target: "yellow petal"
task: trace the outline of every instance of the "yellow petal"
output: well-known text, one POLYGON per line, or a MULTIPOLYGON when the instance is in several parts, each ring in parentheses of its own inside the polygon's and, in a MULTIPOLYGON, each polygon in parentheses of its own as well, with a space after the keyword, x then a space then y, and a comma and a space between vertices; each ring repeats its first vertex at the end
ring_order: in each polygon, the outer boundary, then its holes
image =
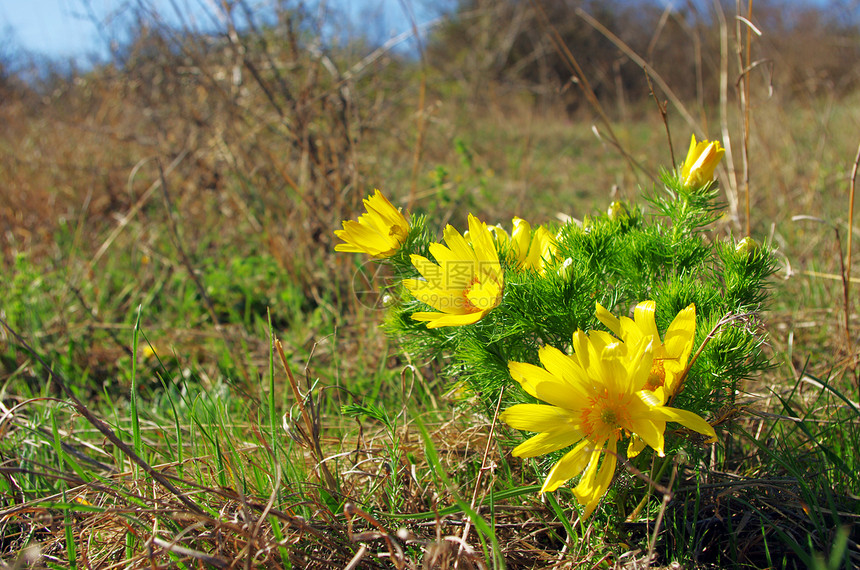
POLYGON ((469 214, 469 225, 470 237, 474 249, 474 253, 479 261, 483 261, 494 262, 497 266, 499 262, 497 253, 492 238, 492 236, 485 223, 481 221, 473 215, 469 214))
POLYGON ((473 308, 490 311, 489 310, 497 306, 501 300, 502 292, 497 283, 491 281, 484 283, 480 282, 473 285, 468 291, 466 297, 473 308))
POLYGON ((590 449, 595 445, 589 440, 583 440, 570 451, 565 454, 552 468, 548 475, 539 493, 550 492, 555 490, 570 479, 578 475, 585 469, 592 454, 590 449))
POLYGON ((680 424, 692 430, 709 437, 707 443, 712 443, 716 441, 716 433, 712 426, 695 413, 685 410, 662 406, 653 409, 659 413, 668 421, 672 421, 680 424))
POLYGON ((673 358, 678 360, 680 364, 685 365, 692 349, 696 328, 696 320, 695 305, 691 304, 676 315, 669 327, 665 336, 664 346, 666 350, 666 354, 673 358))
POLYGON ((513 220, 513 228, 511 242, 512 249, 516 255, 517 260, 521 264, 525 262, 528 255, 531 239, 531 226, 527 221, 516 216, 513 220))
POLYGON ((394 207, 388 199, 377 189, 374 194, 364 201, 369 213, 373 211, 382 219, 389 228, 394 228, 398 236, 404 229, 407 234, 409 225, 407 220, 400 210, 394 207))
POLYGON ((630 347, 630 354, 626 362, 627 374, 628 382, 626 386, 626 392, 637 392, 643 388, 647 382, 653 363, 653 353, 654 343, 651 338, 643 337, 634 345, 630 347))
POLYGON ((398 244, 394 241, 376 231, 367 225, 351 220, 343 222, 343 229, 334 232, 337 237, 348 243, 346 244, 338 244, 334 247, 336 251, 355 251, 369 253, 373 255, 380 255, 385 254, 395 248, 398 244), (349 243, 349 250, 343 247, 349 243))
POLYGON ((548 432, 544 432, 532 437, 515 447, 512 454, 516 457, 530 458, 551 453, 569 446, 574 443, 578 442, 581 438, 581 434, 568 426, 548 432))
POLYGON ((587 382, 587 376, 585 372, 573 358, 559 350, 549 345, 544 345, 539 351, 539 357, 546 370, 556 378, 563 381, 571 386, 569 387, 576 392, 575 397, 580 397, 584 399, 588 397, 587 391, 583 389, 583 384, 587 382))
POLYGON ((632 459, 632 458, 637 456, 641 451, 645 449, 646 443, 640 438, 635 435, 631 437, 628 447, 627 453, 627 457, 632 459))
POLYGON ((428 329, 449 326, 463 326, 473 324, 479 321, 485 316, 486 312, 477 312, 458 314, 453 314, 442 312, 417 312, 412 315, 413 320, 425 322, 428 329))
POLYGON ((349 220, 343 222, 343 229, 335 231, 335 235, 347 243, 336 245, 335 251, 358 252, 364 252, 379 257, 386 257, 395 253, 408 236, 409 228, 408 222, 401 212, 392 205, 377 189, 374 194, 363 201, 367 211, 359 217, 357 221, 349 220))
POLYGON ((574 353, 574 357, 577 361, 582 369, 587 370, 590 368, 591 357, 589 351, 588 336, 579 329, 572 334, 572 345, 574 353))
POLYGON ((487 227, 491 232, 499 243, 507 243, 511 240, 509 236, 502 226, 498 225, 488 225, 487 227))
POLYGON ((635 323, 642 332, 647 335, 651 335, 656 342, 660 343, 660 337, 655 320, 656 302, 649 300, 639 303, 634 310, 634 319, 635 323))
POLYGON ((618 318, 613 315, 599 303, 596 303, 596 316, 599 321, 617 336, 622 337, 622 333, 621 324, 618 318))
POLYGON ((474 311, 467 307, 461 291, 431 288, 426 282, 418 280, 404 280, 404 285, 412 294, 416 299, 430 306, 444 314, 459 315, 469 315, 476 314, 474 311))
POLYGON ((412 254, 410 258, 412 264, 424 278, 429 286, 436 288, 447 288, 442 268, 428 259, 420 255, 412 254))
POLYGON ((662 406, 665 401, 661 392, 662 388, 661 387, 653 391, 645 390, 638 391, 637 394, 643 403, 650 407, 662 406))
POLYGON ((514 429, 536 432, 547 432, 558 429, 564 425, 575 426, 575 417, 567 410, 556 406, 536 404, 517 404, 507 409, 500 414, 499 418, 514 429))
POLYGON ((579 409, 585 403, 579 391, 575 390, 569 382, 555 376, 544 369, 527 363, 509 362, 508 366, 512 377, 520 383, 525 391, 534 397, 550 404, 571 410, 579 409))
POLYGON ((618 341, 604 347, 598 358, 592 358, 589 376, 603 386, 611 394, 621 394, 629 391, 628 386, 629 380, 626 365, 627 348, 622 342, 618 341))
MULTIPOLYGON (((588 491, 589 499, 585 505, 585 509, 582 516, 582 520, 588 519, 591 515, 608 489, 614 476, 617 463, 617 459, 615 453, 615 441, 611 441, 607 448, 614 453, 606 453, 599 470, 594 479, 591 487, 588 491)), ((574 491, 576 495, 577 487, 574 491)))
POLYGON ((715 169, 726 151, 718 141, 709 141, 705 140, 697 143, 693 134, 686 159, 681 170, 681 179, 684 186, 690 188, 700 187, 713 179, 715 169))
MULTIPOLYGON (((460 263, 472 262, 476 259, 475 254, 472 248, 463 236, 452 226, 448 225, 443 232, 443 236, 445 243, 450 250, 448 258, 454 262, 462 262, 460 263)), ((431 249, 431 253, 436 257, 436 255, 431 249)), ((438 257, 437 260, 442 261, 438 257)))
POLYGON ((636 417, 631 418, 631 422, 627 429, 637 436, 645 443, 657 451, 659 456, 664 456, 664 443, 665 421, 662 417, 656 414, 641 414, 636 417))

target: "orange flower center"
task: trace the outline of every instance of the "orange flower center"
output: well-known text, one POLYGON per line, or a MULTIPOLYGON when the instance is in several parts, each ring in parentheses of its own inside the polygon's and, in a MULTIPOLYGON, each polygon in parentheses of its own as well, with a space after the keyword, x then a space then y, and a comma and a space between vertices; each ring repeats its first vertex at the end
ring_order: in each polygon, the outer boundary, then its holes
POLYGON ((620 432, 625 426, 630 424, 629 409, 630 394, 611 394, 605 389, 600 393, 589 399, 588 405, 582 410, 582 430, 587 437, 594 439, 601 439, 610 437, 615 432, 620 432))
POLYGON ((390 226, 389 233, 389 237, 393 237, 400 245, 405 241, 408 236, 408 229, 402 227, 398 225, 390 226))
POLYGON ((650 371, 649 376, 644 387, 645 390, 653 391, 664 385, 666 374, 664 364, 662 358, 655 358, 653 361, 652 367, 650 371))
POLYGON ((462 295, 465 310, 470 313, 479 312, 481 309, 473 304, 470 299, 469 295, 472 289, 476 284, 480 283, 477 277, 474 277, 471 282, 468 286, 464 288, 462 295))

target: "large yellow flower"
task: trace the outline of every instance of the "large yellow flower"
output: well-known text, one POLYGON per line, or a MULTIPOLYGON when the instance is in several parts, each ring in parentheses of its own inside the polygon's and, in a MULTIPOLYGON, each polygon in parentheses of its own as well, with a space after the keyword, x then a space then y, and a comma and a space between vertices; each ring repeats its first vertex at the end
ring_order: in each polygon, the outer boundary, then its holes
POLYGON ((510 252, 517 265, 523 269, 536 271, 540 274, 544 273, 546 263, 554 257, 557 250, 557 244, 553 235, 543 226, 539 226, 534 231, 526 220, 515 216, 512 221, 513 229, 511 236, 499 225, 490 228, 501 242, 508 244, 510 252))
POLYGON ((639 303, 634 310, 634 319, 623 317, 617 318, 598 303, 596 316, 603 324, 626 343, 635 345, 641 338, 647 338, 653 341, 653 363, 645 389, 655 392, 659 399, 665 403, 679 392, 693 346, 696 328, 696 318, 695 305, 691 304, 677 314, 665 333, 665 340, 661 340, 655 321, 656 302, 650 300, 639 303))
POLYGON ((419 300, 435 308, 438 312, 418 312, 412 315, 413 319, 427 322, 427 328, 473 324, 481 319, 501 302, 504 285, 503 273, 490 231, 485 224, 470 214, 468 223, 471 244, 452 226, 447 226, 443 235, 446 246, 439 243, 430 243, 429 250, 437 264, 422 256, 413 254, 410 259, 424 279, 404 279, 404 286, 419 300))
POLYGON ((403 214, 391 204, 389 200, 377 189, 374 194, 363 200, 367 213, 361 215, 357 221, 349 220, 343 222, 343 229, 334 231, 336 236, 345 242, 335 246, 335 251, 348 252, 367 253, 376 257, 388 257, 394 254, 406 239, 409 231, 409 223, 403 214))
POLYGON ((635 435, 663 456, 666 421, 676 422, 715 439, 715 431, 704 419, 691 412, 665 406, 653 393, 644 389, 653 361, 652 342, 644 337, 635 345, 624 343, 601 331, 591 331, 588 335, 578 330, 573 336, 574 356, 569 356, 550 346, 543 347, 538 354, 544 369, 527 363, 511 362, 509 368, 511 374, 529 394, 551 405, 519 404, 504 411, 499 418, 514 428, 538 433, 515 448, 513 454, 519 457, 535 457, 574 445, 550 470, 540 492, 553 491, 570 479, 583 474, 573 492, 584 509, 583 518, 589 517, 610 485, 617 463, 617 443, 628 434, 635 435))
POLYGON ((684 187, 689 188, 697 188, 705 185, 713 180, 716 167, 725 153, 725 150, 718 141, 711 141, 705 140, 698 142, 693 134, 686 159, 681 170, 681 180, 684 187))

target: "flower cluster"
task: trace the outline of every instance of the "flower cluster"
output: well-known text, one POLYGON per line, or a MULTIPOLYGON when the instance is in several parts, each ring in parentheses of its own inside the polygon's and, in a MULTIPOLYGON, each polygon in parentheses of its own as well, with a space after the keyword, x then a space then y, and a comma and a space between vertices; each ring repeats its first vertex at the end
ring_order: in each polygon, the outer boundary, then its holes
MULTIPOLYGON (((536 434, 514 447, 513 456, 527 458, 565 451, 548 472, 540 493, 552 491, 578 477, 573 493, 584 509, 583 518, 590 516, 611 485, 620 457, 635 458, 648 447, 659 456, 665 456, 667 424, 672 422, 715 442, 716 431, 702 416, 707 398, 687 398, 688 387, 700 395, 721 390, 721 385, 690 378, 697 331, 697 308, 705 307, 706 320, 722 311, 719 295, 699 293, 706 286, 691 276, 704 265, 707 249, 694 231, 665 238, 660 226, 647 227, 639 210, 614 201, 601 221, 569 222, 555 232, 515 216, 509 233, 500 225, 490 225, 469 214, 467 231, 462 233, 450 224, 443 229, 442 242, 432 241, 424 230, 424 217, 412 216, 411 222, 378 191, 364 201, 367 212, 335 233, 343 242, 335 250, 370 254, 393 268, 404 296, 394 309, 407 336, 427 338, 421 347, 438 346, 439 354, 453 350, 457 373, 487 381, 478 391, 491 392, 494 386, 517 386, 499 419, 512 428, 536 434), (597 299, 618 308, 623 297, 634 306, 631 317, 615 315, 597 299), (663 319, 673 318, 662 334, 656 316, 659 305, 663 319), (450 334, 428 335, 426 330, 446 327, 450 334), (462 337, 462 344, 445 340, 462 337)), ((672 200, 706 196, 725 150, 717 141, 697 141, 693 136, 685 162, 663 178, 672 200)), ((758 299, 755 285, 768 274, 767 259, 745 240, 724 250, 728 264, 748 274, 740 280, 734 306, 745 306, 758 299)), ((690 216, 700 215, 695 207, 662 210, 690 216)), ((696 228, 701 224, 672 221, 679 228, 696 228)))
MULTIPOLYGON (((500 419, 514 428, 540 433, 514 448, 513 455, 521 457, 544 455, 575 444, 551 469, 540 492, 552 491, 568 480, 585 471, 573 493, 585 508, 584 519, 590 515, 609 486, 617 463, 617 444, 626 436, 630 436, 628 456, 637 455, 646 444, 663 457, 666 422, 673 421, 715 440, 715 430, 702 418, 691 412, 666 406, 663 388, 667 365, 674 372, 685 365, 693 340, 692 333, 695 328, 695 316, 691 322, 688 317, 695 307, 687 307, 677 319, 682 323, 676 330, 669 351, 661 341, 653 321, 653 302, 648 301, 637 306, 637 318, 642 312, 639 307, 652 307, 651 318, 638 319, 622 329, 622 340, 603 331, 575 332, 572 340, 574 354, 570 356, 551 346, 541 348, 540 357, 543 368, 528 363, 510 362, 510 374, 528 394, 549 404, 518 404, 503 412, 500 419), (667 355, 678 353, 674 361, 667 355)), ((598 315, 607 320, 612 316, 598 304, 598 315)))

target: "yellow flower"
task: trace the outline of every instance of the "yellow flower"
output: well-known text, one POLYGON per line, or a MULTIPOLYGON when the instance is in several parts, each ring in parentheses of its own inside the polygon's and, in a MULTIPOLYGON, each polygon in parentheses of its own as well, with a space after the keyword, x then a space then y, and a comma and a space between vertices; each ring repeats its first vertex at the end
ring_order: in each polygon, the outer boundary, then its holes
POLYGON ((618 201, 612 201, 607 210, 608 218, 612 221, 624 221, 629 218, 629 214, 626 206, 624 202, 618 201))
POLYGON ((704 140, 698 143, 693 135, 686 159, 681 170, 681 180, 684 187, 689 188, 697 188, 705 185, 713 180, 715 169, 726 151, 718 141, 712 141, 704 140))
POLYGON ((665 340, 661 341, 655 319, 656 303, 650 300, 639 303, 634 310, 634 320, 627 317, 617 318, 598 303, 596 305, 596 316, 602 323, 627 344, 635 344, 643 338, 653 341, 653 364, 644 389, 654 392, 664 404, 681 390, 680 383, 684 376, 693 345, 696 327, 695 305, 691 304, 677 314, 666 332, 665 340))
POLYGON ((736 248, 736 253, 740 256, 745 256, 749 257, 751 255, 757 250, 759 246, 757 242, 750 237, 744 237, 741 241, 737 243, 736 248))
POLYGON ((357 221, 349 220, 343 222, 343 229, 334 231, 336 236, 345 242, 335 246, 335 251, 348 252, 367 253, 376 257, 388 257, 394 254, 406 239, 409 231, 409 223, 400 210, 395 208, 390 201, 377 189, 374 194, 363 200, 367 213, 361 215, 357 221))
POLYGON ((635 345, 626 344, 599 330, 588 334, 578 331, 573 336, 574 356, 569 356, 550 346, 543 347, 538 354, 544 369, 527 363, 511 362, 509 367, 512 377, 519 382, 527 393, 550 404, 518 404, 504 411, 499 418, 515 429, 539 432, 515 448, 512 454, 519 457, 535 457, 574 445, 550 470, 540 492, 553 491, 570 479, 583 474, 573 493, 584 508, 583 519, 589 517, 610 485, 617 463, 617 444, 627 434, 635 435, 657 451, 660 456, 664 455, 664 434, 667 421, 675 422, 715 439, 715 431, 705 420, 692 412, 667 407, 651 392, 644 389, 653 361, 652 342, 644 337, 635 345))
POLYGON ((511 253, 516 264, 523 269, 536 271, 540 274, 544 274, 546 262, 553 258, 557 250, 557 244, 554 236, 542 225, 533 231, 530 224, 522 218, 513 217, 513 229, 511 237, 501 226, 491 226, 490 229, 500 242, 508 244, 511 253))
POLYGON ((427 328, 473 324, 481 319, 502 301, 504 278, 492 237, 487 225, 469 214, 469 233, 472 245, 452 226, 447 226, 443 235, 446 246, 439 243, 430 243, 429 250, 438 263, 433 263, 425 257, 413 254, 410 259, 424 279, 404 279, 404 286, 419 300, 435 308, 438 312, 418 312, 412 315, 413 319, 427 322, 427 328))

